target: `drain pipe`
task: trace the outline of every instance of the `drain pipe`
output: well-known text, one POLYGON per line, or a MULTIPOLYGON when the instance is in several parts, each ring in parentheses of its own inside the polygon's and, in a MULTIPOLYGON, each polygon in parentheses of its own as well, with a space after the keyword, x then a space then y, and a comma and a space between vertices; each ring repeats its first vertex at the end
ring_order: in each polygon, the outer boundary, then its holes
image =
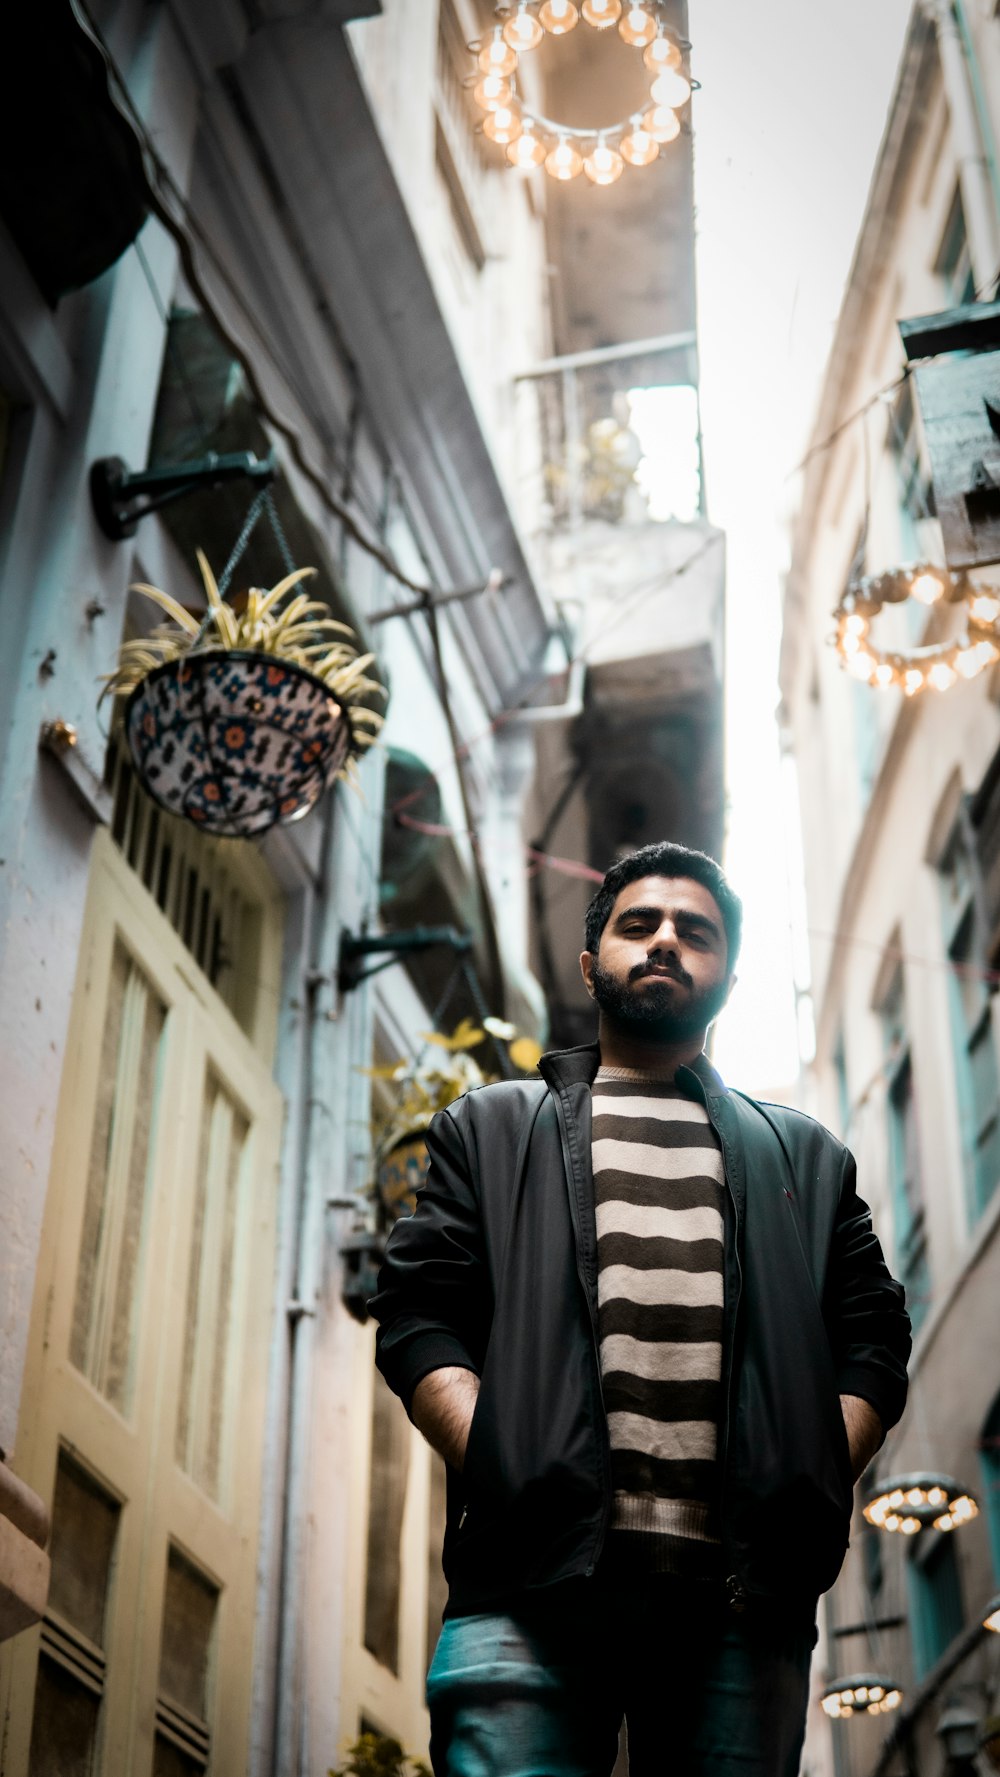
POLYGON ((974 84, 975 57, 958 0, 925 0, 926 9, 936 28, 937 42, 958 167, 959 184, 966 226, 972 272, 977 293, 991 291, 1000 267, 1000 238, 994 169, 989 144, 991 135, 977 105, 974 84))

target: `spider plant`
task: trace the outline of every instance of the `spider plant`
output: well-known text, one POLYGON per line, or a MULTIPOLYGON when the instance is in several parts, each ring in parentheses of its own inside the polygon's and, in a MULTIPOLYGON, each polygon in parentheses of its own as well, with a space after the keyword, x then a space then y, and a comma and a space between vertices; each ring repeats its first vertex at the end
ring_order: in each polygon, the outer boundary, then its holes
POLYGON ((206 592, 207 610, 201 621, 166 592, 142 582, 130 588, 155 602, 170 619, 149 634, 121 643, 117 667, 104 678, 101 696, 127 697, 155 667, 194 654, 237 650, 263 653, 309 671, 328 687, 334 699, 348 711, 354 750, 370 746, 383 722, 383 715, 360 704, 363 697, 386 696, 385 688, 366 671, 374 662, 374 654, 359 655, 352 643, 354 631, 331 616, 326 605, 299 592, 284 604, 289 592, 317 571, 309 566, 289 574, 267 592, 251 587, 239 612, 222 598, 206 556, 198 549, 197 557, 206 592))

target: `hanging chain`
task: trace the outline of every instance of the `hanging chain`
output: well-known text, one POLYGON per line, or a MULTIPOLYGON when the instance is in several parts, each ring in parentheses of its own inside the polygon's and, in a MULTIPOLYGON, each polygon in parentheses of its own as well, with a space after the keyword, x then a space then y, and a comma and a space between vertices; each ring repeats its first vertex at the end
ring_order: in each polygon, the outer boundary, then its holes
POLYGON ((217 583, 220 596, 225 597, 232 579, 233 574, 246 549, 253 531, 270 495, 270 489, 264 489, 256 495, 252 502, 241 530, 217 583))
MULTIPOLYGON (((460 964, 479 1019, 482 1023, 491 1015, 483 994, 476 969, 467 954, 461 958, 460 964)), ((488 1033, 500 1066, 502 1076, 506 1079, 514 1078, 514 1069, 504 1044, 493 1033, 488 1033)))
POLYGON ((295 572, 295 562, 291 551, 271 488, 266 488, 263 493, 263 501, 278 547, 286 574, 295 572))

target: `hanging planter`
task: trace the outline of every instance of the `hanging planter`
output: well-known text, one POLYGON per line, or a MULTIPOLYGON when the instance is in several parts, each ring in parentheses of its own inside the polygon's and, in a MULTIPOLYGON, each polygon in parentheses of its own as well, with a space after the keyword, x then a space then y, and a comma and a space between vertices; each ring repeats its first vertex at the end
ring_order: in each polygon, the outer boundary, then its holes
POLYGON ((204 554, 197 552, 209 607, 201 623, 166 593, 143 583, 133 588, 158 603, 170 619, 149 636, 122 644, 117 669, 107 677, 102 695, 126 696, 122 730, 141 786, 163 808, 217 837, 248 837, 304 816, 338 777, 348 775, 354 758, 374 739, 383 718, 361 701, 386 692, 366 671, 375 657, 357 655, 347 626, 333 619, 325 605, 290 592, 315 569, 297 569, 268 592, 252 588, 240 613, 223 600, 204 554))
POLYGON ((505 1043, 512 1066, 525 1074, 534 1070, 542 1050, 534 1039, 518 1035, 514 1026, 488 1016, 479 1028, 465 1017, 449 1037, 439 1032, 424 1033, 424 1042, 446 1052, 429 1061, 405 1060, 384 1067, 364 1070, 369 1076, 393 1081, 399 1088, 400 1096, 375 1152, 374 1190, 385 1219, 391 1223, 415 1209, 417 1192, 425 1180, 430 1160, 424 1134, 432 1118, 471 1088, 493 1081, 497 1076, 486 1073, 468 1051, 482 1044, 488 1036, 505 1043))

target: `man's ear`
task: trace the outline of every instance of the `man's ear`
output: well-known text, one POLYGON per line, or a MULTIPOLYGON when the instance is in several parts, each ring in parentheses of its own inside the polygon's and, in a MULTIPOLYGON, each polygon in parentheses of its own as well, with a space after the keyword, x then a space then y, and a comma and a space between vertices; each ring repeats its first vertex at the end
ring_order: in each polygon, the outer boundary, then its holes
POLYGON ((589 951, 585 950, 580 955, 580 965, 582 977, 589 996, 593 999, 594 995, 593 979, 594 957, 589 951))

